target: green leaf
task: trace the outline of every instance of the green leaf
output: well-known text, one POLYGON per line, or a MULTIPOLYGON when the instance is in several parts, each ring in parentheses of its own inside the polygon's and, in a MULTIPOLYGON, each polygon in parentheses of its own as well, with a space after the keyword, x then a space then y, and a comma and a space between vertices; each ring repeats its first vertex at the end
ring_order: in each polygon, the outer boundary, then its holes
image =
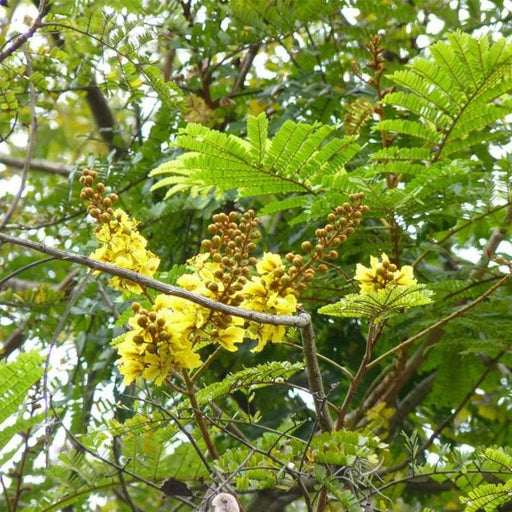
POLYGON ((362 294, 351 294, 346 296, 336 303, 324 306, 318 310, 319 313, 331 316, 356 318, 365 317, 373 319, 375 321, 381 321, 399 313, 408 308, 428 304, 432 302, 431 298, 432 292, 426 289, 424 285, 417 285, 408 287, 392 286, 387 286, 386 288, 362 294))

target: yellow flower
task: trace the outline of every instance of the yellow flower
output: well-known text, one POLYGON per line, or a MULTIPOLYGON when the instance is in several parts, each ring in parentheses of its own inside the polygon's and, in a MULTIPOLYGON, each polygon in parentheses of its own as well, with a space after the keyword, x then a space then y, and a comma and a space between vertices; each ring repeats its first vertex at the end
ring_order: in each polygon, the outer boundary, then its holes
MULTIPOLYGON (((160 263, 159 258, 146 249, 147 242, 137 230, 137 221, 130 218, 122 209, 116 209, 111 221, 107 224, 103 224, 96 234, 97 240, 104 244, 91 254, 91 258, 134 271, 148 277, 153 277, 160 263)), ((110 286, 121 291, 128 291, 134 293, 142 293, 142 288, 136 283, 114 276, 109 281, 110 286)))
POLYGON ((388 286, 393 286, 408 287, 416 285, 417 282, 413 275, 413 267, 406 265, 399 270, 395 264, 391 263, 387 255, 382 253, 380 262, 375 256, 370 256, 370 269, 359 263, 356 266, 356 271, 354 279, 360 282, 360 293, 364 294, 386 288, 388 286))
POLYGON ((156 385, 161 385, 170 373, 186 368, 191 369, 196 368, 202 364, 201 358, 194 350, 192 344, 188 339, 188 333, 185 329, 190 328, 188 323, 183 321, 183 313, 172 311, 169 307, 172 297, 161 294, 157 297, 150 311, 138 308, 136 314, 130 318, 128 322, 133 329, 126 334, 124 340, 116 346, 120 357, 118 362, 119 370, 124 377, 124 383, 128 385, 140 376, 147 380, 154 380, 156 385))
POLYGON ((286 331, 286 327, 266 324, 259 324, 254 331, 255 337, 258 341, 257 346, 252 349, 251 352, 256 353, 262 351, 268 342, 279 343, 283 341, 286 331))
POLYGON ((226 329, 219 331, 216 341, 220 343, 222 347, 229 351, 234 352, 238 350, 237 343, 242 343, 244 338, 245 332, 243 328, 232 325, 226 329))
POLYGON ((278 268, 282 268, 283 266, 280 255, 272 253, 266 252, 261 259, 256 265, 257 270, 260 275, 272 273, 274 271, 278 268))
MULTIPOLYGON (((288 289, 276 288, 273 285, 274 281, 271 276, 263 275, 259 277, 255 277, 244 286, 242 293, 245 297, 241 307, 255 311, 280 315, 290 315, 296 312, 297 308, 297 298, 288 289)), ((268 342, 274 343, 278 343, 283 341, 287 328, 283 326, 263 325, 252 323, 246 333, 246 337, 258 340, 258 345, 251 351, 256 352, 261 351, 268 342)), ((268 270, 272 272, 279 267, 280 261, 272 256, 279 256, 266 253, 268 257, 265 264, 261 266, 262 273, 268 270)))

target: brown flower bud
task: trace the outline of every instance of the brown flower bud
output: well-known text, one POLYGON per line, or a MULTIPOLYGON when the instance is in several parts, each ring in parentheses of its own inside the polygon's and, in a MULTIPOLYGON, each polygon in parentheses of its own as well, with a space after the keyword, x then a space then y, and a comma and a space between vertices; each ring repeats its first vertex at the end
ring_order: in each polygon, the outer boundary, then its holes
POLYGON ((304 252, 309 253, 312 249, 313 246, 312 246, 311 242, 307 241, 305 241, 301 244, 301 248, 304 252))
POLYGON ((202 249, 209 251, 212 247, 212 241, 207 239, 206 239, 202 241, 201 244, 202 249))
POLYGON ((274 273, 275 277, 279 278, 283 276, 285 272, 284 271, 283 269, 279 267, 274 270, 274 273))
POLYGON ((289 276, 285 274, 280 278, 279 283, 283 286, 288 286, 291 282, 291 280, 289 276))
POLYGON ((147 317, 142 315, 137 317, 137 326, 138 324, 141 328, 145 328, 147 324, 147 317))
POLYGON ((206 287, 211 291, 215 293, 216 292, 218 292, 218 288, 219 290, 217 283, 216 283, 212 281, 208 281, 206 284, 206 287))
POLYGON ((133 338, 134 343, 138 344, 136 345, 141 345, 144 341, 144 340, 143 336, 139 335, 135 335, 133 338))
POLYGON ((327 265, 322 263, 318 265, 317 270, 322 273, 326 273, 328 271, 328 267, 327 265))
POLYGON ((333 260, 337 259, 339 255, 338 256, 338 252, 336 250, 332 250, 328 253, 328 257, 333 260))

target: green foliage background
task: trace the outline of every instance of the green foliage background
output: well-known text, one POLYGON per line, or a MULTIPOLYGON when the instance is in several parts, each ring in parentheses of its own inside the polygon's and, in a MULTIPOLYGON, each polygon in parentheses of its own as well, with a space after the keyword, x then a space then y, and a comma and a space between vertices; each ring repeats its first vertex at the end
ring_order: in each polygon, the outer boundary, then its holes
POLYGON ((96 168, 108 187, 120 195, 121 207, 138 219, 152 251, 162 259, 160 280, 173 284, 184 271, 186 259, 198 253, 214 212, 255 208, 262 217, 262 249, 286 254, 312 238, 330 211, 352 193, 363 192, 370 210, 327 274, 315 280, 302 304, 312 314, 327 399, 338 408, 349 390, 346 370, 355 373, 364 355, 368 321, 316 314, 355 290, 352 278, 356 264, 385 252, 400 265, 413 265, 418 281, 434 292, 433 303, 402 311, 387 319, 374 352, 375 358, 465 306, 468 310, 370 368, 358 387, 343 431, 317 435, 316 415, 307 394, 296 392, 307 387, 298 333, 290 331, 286 342, 254 355, 246 345, 236 353, 223 353, 204 373, 197 396, 221 455, 217 461, 208 460, 188 403, 168 389, 146 385, 123 387, 110 341, 123 332, 129 303, 108 288, 104 277, 86 277, 85 269, 8 244, 0 245, 1 364, 0 369, 0 510, 85 510, 118 511, 197 510, 202 498, 228 481, 248 512, 318 510, 322 486, 332 499, 328 511, 512 510, 511 349, 512 318, 510 280, 479 302, 481 296, 509 271, 511 221, 512 8, 506 1, 277 0, 173 1, 142 0, 32 2, 13 0, 0 9, 0 32, 0 211, 6 216, 26 176, 24 191, 2 232, 87 255, 95 248, 80 196, 78 178, 83 167, 96 168), (39 14, 37 4, 44 15, 33 36, 11 51, 39 14), (168 479, 187 485, 183 495, 159 488, 168 479))

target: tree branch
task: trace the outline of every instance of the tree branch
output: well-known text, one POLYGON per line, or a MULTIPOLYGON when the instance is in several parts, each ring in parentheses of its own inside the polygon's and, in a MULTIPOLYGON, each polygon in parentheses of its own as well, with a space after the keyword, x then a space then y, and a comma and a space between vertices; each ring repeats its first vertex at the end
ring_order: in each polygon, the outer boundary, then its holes
POLYGON ((31 26, 25 33, 21 35, 13 42, 7 47, 7 49, 0 53, 0 63, 12 54, 17 50, 34 35, 37 30, 41 27, 43 18, 47 13, 46 5, 48 1, 44 0, 41 0, 39 7, 39 11, 38 15, 31 26))
POLYGON ((101 136, 111 151, 114 151, 117 158, 124 154, 125 148, 121 141, 120 136, 115 131, 116 124, 114 115, 109 105, 105 96, 101 90, 96 84, 94 80, 92 80, 86 91, 86 100, 93 116, 101 136))
POLYGON ((323 431, 328 432, 334 430, 334 424, 329 412, 327 398, 324 389, 321 372, 319 367, 316 349, 314 332, 311 322, 301 328, 301 334, 303 345, 303 349, 309 386, 313 399, 319 423, 323 431))
MULTIPOLYGON (((30 170, 43 172, 65 176, 69 176, 73 172, 72 168, 59 164, 38 160, 30 160, 28 164, 30 170)), ((27 159, 0 155, 0 163, 15 169, 24 169, 27 159)))
POLYGON ((98 261, 85 256, 52 248, 42 243, 34 242, 0 233, 0 239, 7 243, 21 246, 44 253, 64 261, 70 261, 95 270, 126 279, 148 288, 170 295, 180 297, 200 305, 206 308, 260 323, 275 325, 291 326, 299 328, 307 326, 311 321, 310 315, 306 312, 300 312, 297 316, 267 314, 227 305, 175 286, 170 285, 142 275, 136 272, 98 261))

